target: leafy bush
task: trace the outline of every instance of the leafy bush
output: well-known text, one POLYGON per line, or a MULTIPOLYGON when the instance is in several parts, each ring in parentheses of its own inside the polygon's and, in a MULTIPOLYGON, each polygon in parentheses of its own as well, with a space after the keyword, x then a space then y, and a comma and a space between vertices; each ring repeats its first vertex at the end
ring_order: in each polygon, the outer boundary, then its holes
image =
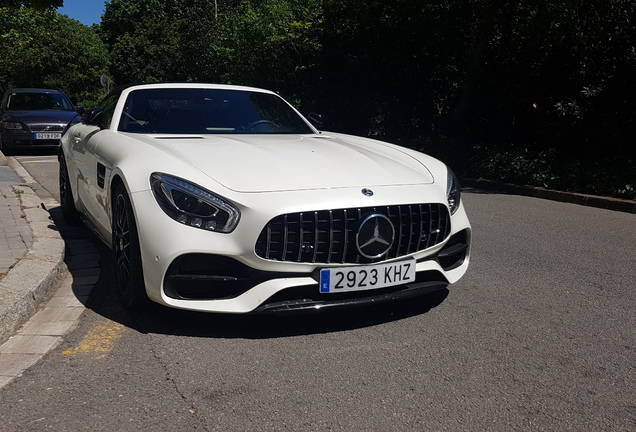
POLYGON ((559 190, 627 199, 636 199, 636 166, 633 161, 614 154, 592 154, 575 156, 561 150, 553 148, 542 150, 537 150, 511 145, 495 145, 473 144, 467 140, 447 138, 442 137, 398 142, 401 144, 425 152, 446 162, 459 176, 484 179, 509 183, 542 187, 559 190))

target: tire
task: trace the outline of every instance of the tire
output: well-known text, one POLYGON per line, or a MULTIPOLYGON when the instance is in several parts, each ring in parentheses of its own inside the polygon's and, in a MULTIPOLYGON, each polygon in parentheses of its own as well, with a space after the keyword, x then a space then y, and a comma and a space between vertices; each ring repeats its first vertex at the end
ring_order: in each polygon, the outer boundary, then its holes
POLYGON ((59 183, 60 203, 62 215, 65 221, 71 225, 79 225, 81 221, 79 213, 75 205, 72 192, 66 161, 62 153, 60 156, 59 177, 59 183))
POLYGON ((0 152, 6 156, 10 156, 13 154, 11 150, 3 144, 1 137, 0 139, 0 152))
POLYGON ((145 289, 138 233, 132 206, 125 187, 121 184, 116 187, 112 203, 112 251, 114 279, 118 296, 122 305, 127 309, 140 309, 146 306, 149 302, 145 289))

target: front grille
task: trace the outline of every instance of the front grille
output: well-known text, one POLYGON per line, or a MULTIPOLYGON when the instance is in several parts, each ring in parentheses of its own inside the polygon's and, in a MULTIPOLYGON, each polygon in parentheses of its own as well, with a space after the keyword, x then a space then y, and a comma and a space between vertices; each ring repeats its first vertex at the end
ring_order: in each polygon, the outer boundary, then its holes
POLYGON ((63 132, 64 126, 62 125, 31 125, 29 126, 32 132, 63 132))
POLYGON ((427 249, 444 241, 450 232, 450 217, 447 207, 442 204, 414 204, 315 211, 289 214, 278 216, 270 221, 262 231, 256 243, 255 251, 259 257, 270 260, 303 263, 343 264, 348 263, 372 263, 403 256, 427 249), (383 214, 390 219, 395 229, 395 237, 387 254, 380 258, 374 259, 364 258, 357 249, 355 238, 361 223, 367 216, 374 213, 383 214))

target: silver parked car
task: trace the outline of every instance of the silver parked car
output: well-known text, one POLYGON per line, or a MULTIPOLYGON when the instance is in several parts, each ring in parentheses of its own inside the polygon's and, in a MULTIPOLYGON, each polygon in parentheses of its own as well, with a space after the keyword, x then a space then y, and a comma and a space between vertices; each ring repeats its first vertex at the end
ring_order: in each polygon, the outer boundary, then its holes
POLYGON ((11 89, 5 92, 0 105, 0 113, 2 120, 0 127, 0 150, 7 155, 17 150, 47 147, 58 147, 61 136, 71 125, 81 121, 82 107, 76 108, 66 94, 58 90, 42 89, 11 89))

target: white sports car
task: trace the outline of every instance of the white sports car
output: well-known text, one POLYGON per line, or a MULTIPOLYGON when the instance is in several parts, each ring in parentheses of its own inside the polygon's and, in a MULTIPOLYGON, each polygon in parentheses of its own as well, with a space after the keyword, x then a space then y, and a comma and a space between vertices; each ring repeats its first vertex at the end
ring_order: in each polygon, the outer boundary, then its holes
POLYGON ((207 84, 145 84, 118 88, 105 99, 102 107, 87 111, 82 122, 69 128, 60 142, 60 195, 62 211, 69 223, 81 220, 111 247, 117 291, 125 307, 137 307, 150 299, 166 306, 200 311, 234 313, 280 312, 353 306, 414 297, 444 288, 464 276, 469 263, 471 232, 455 176, 443 163, 422 153, 371 139, 320 131, 275 93, 257 88, 207 84))

